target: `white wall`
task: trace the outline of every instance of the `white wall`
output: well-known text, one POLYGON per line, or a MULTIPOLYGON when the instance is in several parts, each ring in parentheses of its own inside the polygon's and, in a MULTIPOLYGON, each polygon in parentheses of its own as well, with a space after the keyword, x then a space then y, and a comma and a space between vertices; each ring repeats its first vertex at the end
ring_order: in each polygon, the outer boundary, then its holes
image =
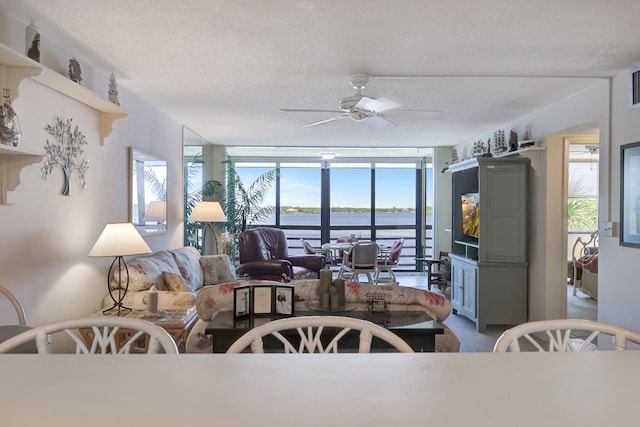
MULTIPOLYGON (((23 134, 20 148, 44 153, 44 145, 47 138, 52 139, 43 128, 48 124, 52 124, 56 116, 72 119, 89 141, 84 151, 90 165, 87 176, 87 189, 82 192, 76 173, 72 180, 70 198, 61 194, 63 180, 61 170, 55 169, 45 181, 41 177, 40 164, 27 166, 21 171, 21 184, 8 195, 9 206, 0 206, 0 222, 2 228, 0 244, 0 282, 14 293, 23 304, 30 324, 38 324, 90 314, 101 307, 101 300, 106 294, 106 275, 111 259, 87 257, 91 248, 107 223, 128 221, 128 147, 132 146, 168 159, 168 233, 144 239, 153 251, 182 246, 182 127, 154 108, 119 86, 120 106, 129 113, 128 117, 115 122, 113 131, 101 147, 99 135, 99 115, 95 110, 29 79, 21 84, 19 97, 13 104, 21 123, 23 134)), ((19 33, 24 34, 24 25, 1 16, 2 25, 14 25, 11 32, 5 26, 0 33, 0 41, 22 52, 24 39, 14 36, 19 33)), ((109 71, 93 70, 79 58, 83 68, 83 75, 91 76, 90 81, 100 89, 95 92, 106 98, 109 71)), ((0 324, 14 322, 15 317, 9 304, 0 297, 0 324)), ((64 50, 50 48, 47 54, 50 58, 56 51, 63 55, 64 50)))
MULTIPOLYGON (((635 329, 640 331, 640 282, 638 265, 640 261, 640 249, 619 246, 619 240, 617 236, 612 238, 600 238, 600 244, 598 300, 599 320, 635 329)), ((620 146, 626 144, 640 141, 640 109, 629 109, 630 77, 626 72, 612 79, 612 126, 610 156, 606 161, 601 158, 600 167, 611 171, 606 182, 608 191, 606 200, 609 211, 608 217, 619 226, 620 220, 620 146)))
MULTIPOLYGON (((566 224, 563 189, 565 159, 564 154, 564 138, 568 135, 572 135, 572 129, 589 124, 600 128, 601 157, 600 178, 601 191, 600 198, 600 220, 604 221, 607 203, 602 200, 608 197, 608 184, 603 183, 603 179, 608 175, 609 168, 601 163, 608 161, 609 129, 609 80, 604 80, 597 85, 503 126, 506 135, 513 127, 521 137, 526 125, 530 125, 533 138, 537 141, 536 145, 545 147, 545 151, 531 151, 521 153, 531 159, 531 164, 529 204, 529 320, 536 320, 562 317, 566 309, 566 243, 564 239, 566 224)), ((493 129, 490 133, 477 136, 455 147, 460 157, 464 158, 470 153, 473 143, 479 139, 484 141, 493 136, 493 129)))

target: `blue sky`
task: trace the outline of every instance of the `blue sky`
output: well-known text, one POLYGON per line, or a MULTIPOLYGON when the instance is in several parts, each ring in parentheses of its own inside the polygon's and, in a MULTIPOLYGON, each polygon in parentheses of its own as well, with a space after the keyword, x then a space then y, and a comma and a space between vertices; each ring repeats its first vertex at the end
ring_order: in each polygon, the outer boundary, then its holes
MULTIPOLYGON (((283 168, 281 175, 281 204, 302 207, 320 207, 320 168, 283 168)), ((377 206, 385 208, 397 207, 398 208, 415 207, 415 169, 376 169, 377 178, 376 182, 377 206)), ((346 169, 336 168, 331 170, 331 205, 343 207, 370 207, 370 169, 346 169)), ((244 183, 248 185, 270 168, 240 168, 236 168, 244 183)), ((275 201, 275 189, 269 198, 275 201)))

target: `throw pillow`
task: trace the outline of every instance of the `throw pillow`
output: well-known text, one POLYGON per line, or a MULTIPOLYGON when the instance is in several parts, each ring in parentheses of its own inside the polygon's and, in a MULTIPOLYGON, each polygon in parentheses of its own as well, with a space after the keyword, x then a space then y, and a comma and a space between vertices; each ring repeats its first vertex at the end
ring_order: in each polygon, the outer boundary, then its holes
POLYGON ((187 285, 184 280, 182 276, 171 272, 164 271, 162 274, 165 282, 167 285, 170 291, 183 292, 191 292, 192 290, 187 285))
POLYGON ((219 255, 201 256, 199 260, 204 276, 204 285, 210 285, 233 281, 236 279, 235 270, 228 256, 223 254, 219 255))

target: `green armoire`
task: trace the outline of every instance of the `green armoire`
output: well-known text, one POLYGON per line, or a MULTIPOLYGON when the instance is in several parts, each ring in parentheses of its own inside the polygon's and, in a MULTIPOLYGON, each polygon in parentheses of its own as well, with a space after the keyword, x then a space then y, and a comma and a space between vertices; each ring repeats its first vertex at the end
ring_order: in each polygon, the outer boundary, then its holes
POLYGON ((526 322, 528 318, 527 260, 528 186, 530 160, 523 156, 497 158, 480 157, 463 161, 450 166, 449 170, 452 174, 452 209, 451 302, 455 314, 462 315, 474 321, 479 332, 484 331, 488 325, 513 325, 526 322))

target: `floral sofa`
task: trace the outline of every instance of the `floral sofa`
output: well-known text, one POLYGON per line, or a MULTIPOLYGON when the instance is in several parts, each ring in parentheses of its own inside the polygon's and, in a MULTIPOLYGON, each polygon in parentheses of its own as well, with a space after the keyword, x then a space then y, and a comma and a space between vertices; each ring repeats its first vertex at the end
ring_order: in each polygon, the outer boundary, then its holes
MULTIPOLYGON (((375 285, 346 281, 345 296, 346 302, 357 304, 356 309, 364 310, 368 292, 372 291, 385 293, 389 303, 389 310, 425 311, 434 319, 440 322, 444 321, 450 314, 452 308, 449 300, 442 295, 434 292, 421 290, 415 288, 393 285, 375 285)), ((191 331, 187 340, 186 347, 187 353, 211 353, 215 344, 210 335, 206 335, 205 330, 208 322, 219 310, 233 310, 233 289, 237 286, 253 283, 277 283, 265 281, 235 281, 211 286, 204 287, 198 291, 195 301, 199 319, 191 331)), ((295 286, 296 311, 306 309, 305 302, 315 301, 319 300, 318 287, 320 281, 316 279, 310 279, 290 282, 295 286)), ((460 341, 453 332, 444 324, 444 334, 436 336, 436 352, 458 352, 460 347, 460 341)))
MULTIPOLYGON (((235 271, 230 260, 227 255, 211 255, 203 256, 193 247, 183 247, 172 250, 164 250, 145 256, 138 257, 126 262, 129 273, 129 286, 123 302, 125 306, 134 309, 146 309, 148 290, 154 285, 158 291, 159 309, 168 309, 192 307, 195 303, 196 292, 205 285, 210 285, 232 281, 236 280, 235 271)), ((117 269, 115 269, 110 280, 110 286, 114 295, 117 296, 119 286, 117 269)), ((103 308, 110 308, 114 303, 108 293, 103 300, 103 308)), ((126 278, 126 273, 123 268, 122 275, 126 278)))

